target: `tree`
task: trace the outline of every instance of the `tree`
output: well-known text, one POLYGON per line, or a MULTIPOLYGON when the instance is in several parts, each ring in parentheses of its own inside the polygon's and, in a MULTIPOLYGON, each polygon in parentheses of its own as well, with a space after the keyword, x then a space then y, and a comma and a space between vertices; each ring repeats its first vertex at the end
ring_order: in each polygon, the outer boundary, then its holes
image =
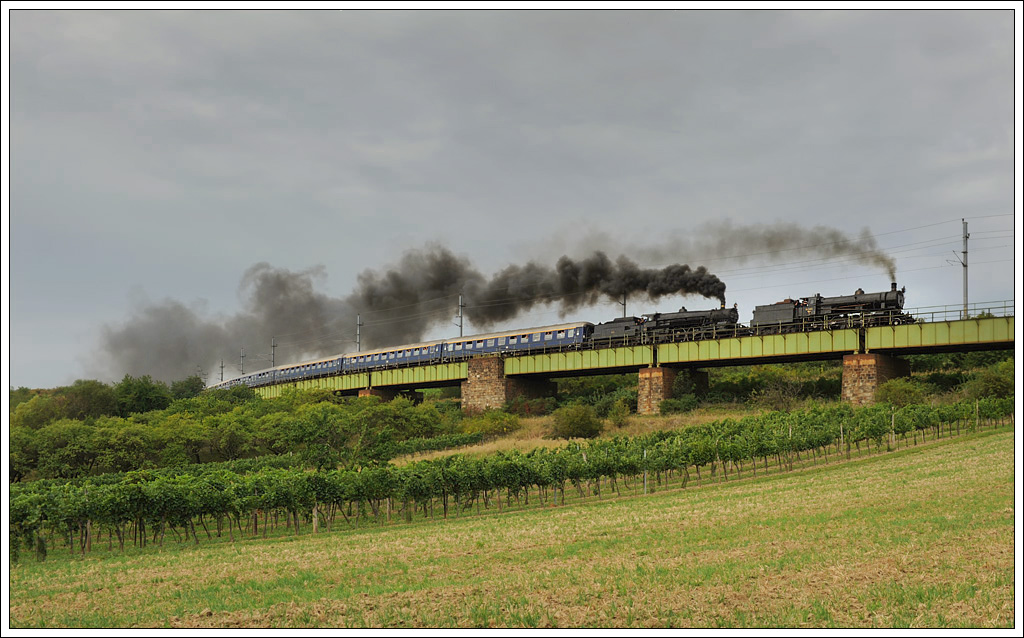
POLYGON ((254 430, 250 416, 240 407, 236 407, 232 412, 204 418, 202 425, 207 431, 212 450, 223 460, 228 461, 242 458, 250 454, 253 449, 254 430))
POLYGON ((9 389, 9 397, 10 403, 9 408, 12 413, 18 405, 29 400, 36 395, 36 391, 23 386, 21 386, 16 391, 13 387, 9 389))
POLYGON ((187 414, 170 414, 161 422, 160 433, 164 438, 161 456, 163 465, 178 465, 202 462, 202 453, 210 447, 210 437, 208 429, 198 420, 187 414))
POLYGON ((36 395, 27 401, 20 403, 11 415, 11 425, 37 429, 41 428, 58 417, 58 407, 52 396, 36 395))
POLYGON ((114 415, 118 413, 118 405, 114 390, 111 386, 96 380, 80 380, 75 381, 73 385, 57 389, 56 398, 62 417, 81 420, 91 417, 114 415))
POLYGON ((87 475, 92 469, 99 455, 95 439, 95 428, 78 421, 68 419, 56 420, 38 431, 36 440, 39 452, 38 469, 41 476, 47 478, 74 478, 87 475))
POLYGON ((154 432, 144 425, 112 417, 97 424, 95 440, 99 455, 98 462, 106 471, 125 472, 143 469, 154 464, 150 459, 154 446, 154 432))
POLYGON ((27 427, 11 425, 8 438, 9 448, 9 481, 16 482, 25 479, 38 465, 38 448, 35 431, 27 427))
POLYGON ((126 417, 132 414, 164 409, 169 406, 172 400, 170 391, 165 383, 153 380, 148 374, 137 379, 125 374, 124 379, 115 386, 114 391, 117 402, 119 416, 126 417))
POLYGON ((300 409, 298 416, 292 422, 291 440, 298 447, 305 463, 319 470, 334 468, 339 461, 346 459, 346 440, 353 438, 350 433, 344 432, 345 410, 339 406, 328 403, 307 404, 300 409))
POLYGON ((197 375, 192 375, 185 379, 173 382, 170 387, 171 396, 174 400, 193 398, 199 395, 206 388, 202 378, 197 375))
POLYGON ((280 454, 289 451, 292 447, 293 441, 292 433, 296 428, 294 413, 282 411, 275 411, 258 418, 254 425, 254 442, 257 447, 273 454, 280 454))

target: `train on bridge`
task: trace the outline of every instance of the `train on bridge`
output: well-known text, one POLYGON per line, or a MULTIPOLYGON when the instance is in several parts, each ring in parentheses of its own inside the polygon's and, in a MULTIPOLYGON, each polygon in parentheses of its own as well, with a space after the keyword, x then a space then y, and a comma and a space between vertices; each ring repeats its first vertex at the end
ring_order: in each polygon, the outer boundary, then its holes
POLYGON ((602 323, 577 322, 401 345, 335 355, 302 363, 282 365, 215 384, 211 388, 228 388, 240 385, 256 387, 342 374, 356 373, 399 367, 457 362, 476 356, 499 354, 518 354, 693 341, 718 338, 781 334, 913 323, 915 318, 903 312, 905 290, 893 283, 889 291, 866 293, 860 289, 850 295, 832 297, 812 296, 756 306, 749 325, 740 324, 737 306, 694 311, 681 308, 678 312, 649 314, 638 317, 621 317, 602 323))

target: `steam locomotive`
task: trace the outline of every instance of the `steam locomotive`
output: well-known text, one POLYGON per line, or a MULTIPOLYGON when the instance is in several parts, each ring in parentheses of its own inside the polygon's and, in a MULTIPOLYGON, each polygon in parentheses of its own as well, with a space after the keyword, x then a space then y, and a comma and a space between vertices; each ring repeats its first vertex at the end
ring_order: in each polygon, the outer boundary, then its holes
POLYGON ((683 306, 678 312, 649 314, 638 317, 622 317, 594 326, 590 338, 595 347, 614 345, 621 343, 637 342, 643 344, 665 341, 698 340, 704 338, 712 338, 719 332, 738 326, 739 315, 736 307, 725 309, 724 304, 720 309, 689 311, 683 306))
POLYGON ((813 296, 756 306, 749 326, 740 325, 738 307, 691 311, 682 306, 678 312, 646 314, 639 317, 621 317, 602 323, 577 322, 381 348, 373 350, 335 355, 309 362, 279 366, 215 384, 212 388, 226 388, 242 384, 253 387, 340 374, 363 372, 398 367, 452 362, 487 354, 511 354, 700 340, 723 337, 789 333, 833 329, 912 323, 915 318, 903 312, 905 288, 898 290, 894 282, 890 291, 867 293, 859 289, 852 295, 832 297, 813 296))
POLYGON ((903 313, 905 288, 897 290, 897 283, 892 283, 890 291, 866 294, 861 288, 849 296, 823 297, 819 294, 795 300, 788 299, 769 305, 755 306, 750 327, 760 334, 783 333, 862 326, 890 325, 914 322, 913 318, 903 313))

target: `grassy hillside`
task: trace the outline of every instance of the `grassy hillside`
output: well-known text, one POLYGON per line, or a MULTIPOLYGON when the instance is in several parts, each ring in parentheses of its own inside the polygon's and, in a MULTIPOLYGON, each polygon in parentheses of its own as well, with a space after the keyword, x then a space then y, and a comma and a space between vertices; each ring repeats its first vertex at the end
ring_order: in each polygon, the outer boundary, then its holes
POLYGON ((661 491, 645 496, 586 501, 576 504, 420 522, 388 528, 338 529, 334 532, 201 545, 173 544, 128 552, 69 557, 53 551, 46 562, 21 561, 10 571, 10 620, 13 627, 554 627, 1013 627, 1014 618, 1014 435, 1004 428, 796 471, 661 491))

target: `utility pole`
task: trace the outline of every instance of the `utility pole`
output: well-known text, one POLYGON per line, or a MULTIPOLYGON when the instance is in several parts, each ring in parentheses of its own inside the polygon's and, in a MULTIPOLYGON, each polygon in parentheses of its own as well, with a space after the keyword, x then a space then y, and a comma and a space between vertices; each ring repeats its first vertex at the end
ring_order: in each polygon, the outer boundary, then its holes
POLYGON ((967 221, 962 217, 963 227, 963 254, 962 262, 963 270, 963 289, 964 319, 968 319, 968 239, 969 237, 967 221))
POLYGON ((460 329, 459 337, 463 337, 463 313, 464 305, 463 300, 463 296, 460 292, 459 298, 458 313, 456 316, 458 319, 458 326, 460 329))
POLYGON ((220 381, 223 382, 224 380, 224 363, 223 358, 220 363, 220 381))
POLYGON ((272 336, 272 351, 271 355, 272 373, 272 379, 275 383, 276 381, 276 338, 272 336))
POLYGON ((361 321, 361 315, 357 313, 357 332, 356 336, 357 352, 361 351, 361 327, 363 324, 361 321))
MULTIPOLYGON (((954 255, 962 266, 963 270, 963 309, 961 319, 968 319, 968 237, 969 239, 968 226, 966 220, 962 218, 963 228, 963 249, 960 257, 954 250, 954 255)), ((947 263, 953 264, 952 260, 947 260, 947 263)))
POLYGON ((241 374, 244 374, 244 360, 245 356, 244 351, 244 347, 240 349, 240 359, 239 370, 241 374))

